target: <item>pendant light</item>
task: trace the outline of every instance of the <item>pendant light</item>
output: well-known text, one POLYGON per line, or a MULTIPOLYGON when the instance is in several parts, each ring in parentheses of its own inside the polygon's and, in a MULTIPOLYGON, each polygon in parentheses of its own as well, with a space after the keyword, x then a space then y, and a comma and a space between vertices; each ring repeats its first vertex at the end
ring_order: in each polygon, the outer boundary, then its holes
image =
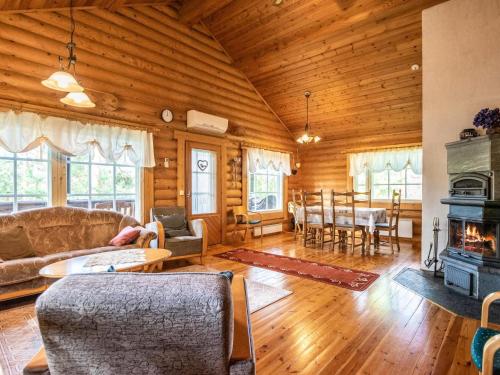
POLYGON ((60 99, 61 102, 68 105, 76 107, 85 108, 93 108, 95 107, 95 103, 93 103, 86 93, 82 92, 69 92, 65 97, 60 99))
POLYGON ((55 90, 69 93, 64 97, 59 100, 63 103, 72 106, 84 108, 92 108, 96 106, 84 92, 84 88, 80 85, 75 77, 76 75, 76 65, 77 59, 75 53, 76 45, 74 41, 75 24, 73 12, 73 0, 70 0, 70 41, 66 46, 68 50, 67 66, 64 66, 64 59, 59 56, 59 61, 60 69, 52 74, 49 78, 41 82, 43 86, 55 90), (74 73, 72 75, 70 71, 74 73))
POLYGON ((319 142, 321 138, 318 136, 314 136, 310 134, 310 128, 308 116, 309 106, 308 101, 309 103, 309 97, 311 96, 311 92, 309 91, 305 91, 304 95, 306 99, 306 122, 304 130, 304 134, 296 140, 298 143, 303 144, 315 143, 319 142))

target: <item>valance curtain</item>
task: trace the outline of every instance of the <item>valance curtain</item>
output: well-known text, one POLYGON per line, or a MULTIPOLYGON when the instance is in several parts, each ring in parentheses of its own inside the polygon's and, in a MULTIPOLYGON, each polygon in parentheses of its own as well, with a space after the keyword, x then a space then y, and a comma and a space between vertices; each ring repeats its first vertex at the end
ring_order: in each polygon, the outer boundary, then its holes
POLYGON ((97 152, 108 162, 116 162, 125 156, 138 167, 154 167, 155 163, 152 134, 145 131, 97 124, 91 124, 50 116, 44 117, 35 113, 27 112, 17 113, 13 111, 0 112, 0 146, 11 153, 20 153, 29 151, 45 143, 52 149, 68 156, 77 156, 97 152))
POLYGON ((271 151, 262 149, 252 148, 248 148, 248 168, 250 172, 254 173, 260 170, 266 170, 270 167, 276 171, 280 171, 287 176, 291 176, 290 161, 290 154, 286 153, 271 151))
POLYGON ((350 154, 350 176, 356 176, 365 172, 366 171, 377 173, 389 169, 398 172, 408 167, 416 174, 422 174, 422 148, 409 148, 391 149, 379 151, 350 154))

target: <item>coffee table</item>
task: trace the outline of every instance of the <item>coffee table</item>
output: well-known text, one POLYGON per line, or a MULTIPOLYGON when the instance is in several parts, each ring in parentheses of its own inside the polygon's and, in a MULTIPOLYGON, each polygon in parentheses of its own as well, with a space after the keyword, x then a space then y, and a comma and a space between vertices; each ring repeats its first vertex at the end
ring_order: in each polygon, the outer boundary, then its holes
POLYGON ((129 249, 105 252, 76 257, 63 260, 53 263, 44 267, 39 271, 39 275, 48 278, 62 278, 68 275, 83 273, 94 273, 107 272, 112 265, 115 271, 120 272, 131 272, 135 271, 152 272, 167 259, 172 255, 171 251, 164 249, 138 248, 136 249, 129 249))

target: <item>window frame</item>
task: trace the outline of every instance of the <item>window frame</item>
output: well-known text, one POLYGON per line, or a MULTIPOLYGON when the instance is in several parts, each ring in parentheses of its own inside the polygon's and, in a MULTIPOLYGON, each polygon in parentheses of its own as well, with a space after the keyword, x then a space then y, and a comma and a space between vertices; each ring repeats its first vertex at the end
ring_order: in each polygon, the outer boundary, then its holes
MULTIPOLYGON (((27 157, 18 156, 25 153, 10 153, 14 156, 0 156, 0 160, 5 160, 13 162, 13 194, 0 194, 0 198, 12 198, 12 213, 19 212, 19 198, 34 197, 34 194, 18 194, 18 175, 17 168, 18 162, 22 161, 33 162, 41 162, 47 164, 47 176, 46 176, 48 185, 47 188, 47 195, 46 206, 40 207, 41 208, 48 207, 52 207, 52 184, 51 180, 52 174, 52 155, 53 153, 49 147, 45 146, 47 149, 47 159, 38 159, 27 157)), ((42 147, 45 145, 41 145, 37 147, 42 147)), ((32 149, 36 150, 37 148, 32 149)))
MULTIPOLYGON (((407 199, 402 197, 406 197, 406 192, 407 186, 419 186, 423 187, 423 183, 419 184, 413 183, 408 183, 408 174, 409 166, 405 170, 405 184, 391 184, 394 185, 404 185, 405 191, 402 191, 402 196, 401 201, 409 203, 421 203, 423 199, 407 199)), ((371 192, 372 196, 372 201, 386 202, 391 201, 391 197, 383 198, 375 198, 373 195, 373 179, 372 172, 368 171, 365 171, 365 186, 369 188, 371 192)), ((388 173, 387 180, 387 184, 375 184, 381 186, 387 186, 389 192, 392 191, 390 187, 391 187, 390 178, 390 170, 389 168, 384 171, 388 173)), ((351 182, 353 190, 357 191, 355 177, 351 176, 351 182)))
MULTIPOLYGON (((251 212, 257 212, 262 214, 271 213, 280 213, 284 211, 284 201, 285 193, 284 189, 285 185, 285 178, 284 174, 280 172, 276 172, 273 176, 279 177, 279 190, 281 190, 277 199, 281 207, 275 209, 257 210, 251 210, 250 207, 251 185, 252 180, 251 175, 266 175, 266 185, 269 186, 269 167, 265 173, 258 171, 254 173, 247 171, 247 192, 248 190, 246 205, 246 209, 251 212)), ((274 194, 274 192, 266 191, 265 194, 274 194)))
POLYGON ((134 196, 134 217, 140 218, 141 210, 141 172, 139 167, 128 164, 99 162, 101 161, 92 162, 90 153, 89 155, 88 153, 86 161, 75 161, 71 162, 69 158, 65 158, 66 192, 65 206, 68 206, 68 200, 71 197, 88 197, 87 202, 87 209, 94 209, 92 206, 93 198, 109 198, 105 200, 111 200, 113 205, 113 211, 117 211, 116 203, 117 201, 117 196, 134 196), (92 193, 92 166, 99 166, 112 167, 113 193, 107 194, 98 194, 92 193), (88 194, 70 194, 70 187, 71 171, 67 166, 72 164, 79 165, 85 165, 88 169, 88 194), (116 182, 117 168, 121 167, 134 168, 135 172, 135 194, 129 193, 118 193, 116 187, 116 182))
MULTIPOLYGON (((47 146, 47 159, 35 159, 27 157, 17 156, 25 153, 15 153, 13 157, 7 156, 0 156, 0 160, 6 160, 13 161, 14 165, 14 194, 2 194, 0 197, 13 197, 12 205, 13 209, 12 213, 19 212, 18 207, 18 197, 30 197, 34 195, 17 195, 17 170, 16 166, 18 161, 39 161, 47 163, 47 180, 48 184, 47 199, 47 207, 63 206, 67 207, 67 199, 70 195, 68 190, 69 184, 69 172, 67 168, 67 157, 59 152, 53 150, 47 146)), ((113 166, 113 181, 115 180, 117 167, 134 167, 135 171, 136 191, 134 195, 135 205, 134 212, 134 216, 138 221, 142 222, 144 218, 143 208, 145 199, 143 192, 144 192, 145 168, 136 166, 117 163, 112 164, 99 162, 93 163, 89 162, 74 162, 79 164, 83 164, 92 165, 92 164, 113 166)), ((113 184, 113 194, 91 194, 90 189, 88 194, 82 194, 82 196, 94 197, 98 196, 107 197, 111 197, 113 201, 113 210, 116 210, 116 197, 121 195, 132 196, 132 194, 127 193, 121 194, 116 191, 116 184, 113 184)), ((91 185, 91 173, 89 168, 89 189, 91 185)))

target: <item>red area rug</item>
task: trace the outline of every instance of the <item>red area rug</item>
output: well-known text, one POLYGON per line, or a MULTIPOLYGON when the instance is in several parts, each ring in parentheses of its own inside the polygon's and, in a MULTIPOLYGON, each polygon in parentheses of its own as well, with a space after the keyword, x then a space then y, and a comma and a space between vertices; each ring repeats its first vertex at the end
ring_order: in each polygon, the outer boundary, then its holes
POLYGON ((287 274, 312 280, 319 281, 355 291, 362 291, 368 288, 380 275, 374 273, 346 268, 328 264, 315 262, 253 250, 240 248, 215 255, 217 257, 234 261, 287 274))

